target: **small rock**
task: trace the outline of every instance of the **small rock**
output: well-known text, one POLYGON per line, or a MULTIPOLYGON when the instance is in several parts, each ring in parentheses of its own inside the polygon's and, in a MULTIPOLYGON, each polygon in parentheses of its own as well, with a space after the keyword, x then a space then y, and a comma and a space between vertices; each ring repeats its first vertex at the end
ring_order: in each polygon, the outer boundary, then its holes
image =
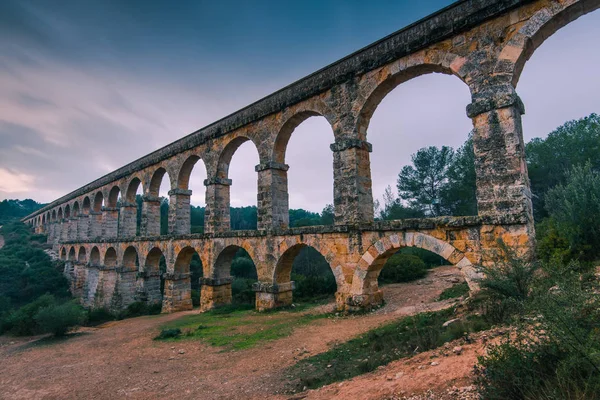
POLYGON ((328 366, 327 364, 327 368, 331 368, 332 366, 330 363, 328 366))
POLYGON ((387 375, 386 378, 386 380, 390 381, 394 379, 392 375, 387 375))
POLYGON ((405 374, 402 372, 398 372, 397 374, 396 372, 395 379, 399 379, 405 374))
POLYGON ((438 366, 439 364, 439 362, 434 362, 436 361, 432 362, 429 364, 432 366, 438 366))
POLYGON ((185 351, 182 349, 181 349, 177 352, 180 354, 185 354, 185 351))
POLYGON ((456 355, 460 355, 462 353, 463 349, 461 346, 457 346, 453 348, 453 353, 458 354, 456 355))

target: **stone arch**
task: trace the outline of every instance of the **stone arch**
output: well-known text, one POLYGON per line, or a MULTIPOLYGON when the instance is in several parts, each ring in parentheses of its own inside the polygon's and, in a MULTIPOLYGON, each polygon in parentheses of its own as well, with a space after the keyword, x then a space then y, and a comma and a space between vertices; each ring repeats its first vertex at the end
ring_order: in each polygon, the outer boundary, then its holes
POLYGON ((69 204, 68 203, 65 207, 64 214, 64 218, 70 218, 71 216, 71 208, 69 204))
POLYGON ((88 215, 91 209, 91 202, 89 196, 85 196, 82 202, 82 212, 84 215, 88 215))
POLYGON ((107 206, 111 208, 113 208, 117 207, 117 204, 119 196, 121 191, 118 185, 114 185, 111 189, 108 195, 108 202, 107 206))
POLYGON ((415 247, 427 250, 440 256, 460 269, 472 292, 479 289, 477 281, 480 277, 470 260, 460 251, 450 244, 427 234, 416 232, 400 232, 389 234, 372 244, 364 253, 360 259, 352 281, 352 294, 369 295, 377 298, 382 296, 378 286, 377 278, 387 260, 400 249, 404 247, 415 247))
POLYGON ((80 210, 79 202, 77 201, 75 201, 72 208, 73 213, 73 217, 75 217, 79 216, 80 210))
POLYGON ((54 221, 54 223, 57 219, 57 215, 56 210, 52 210, 52 221, 54 221))
POLYGON ((134 271, 138 269, 139 260, 138 255, 137 249, 133 246, 128 246, 125 250, 123 254, 122 265, 126 271, 134 271))
POLYGON ((158 273, 160 270, 160 261, 164 254, 162 250, 158 247, 153 247, 148 253, 145 260, 144 269, 146 273, 158 273))
POLYGON ((466 63, 466 59, 456 54, 434 50, 426 52, 420 52, 387 65, 379 70, 375 74, 368 77, 362 85, 364 99, 357 116, 356 129, 359 140, 366 140, 368 126, 375 111, 383 99, 392 91, 403 83, 420 76, 432 73, 439 73, 447 75, 453 75, 457 77, 468 86, 465 80, 466 75, 460 68, 466 63))
POLYGON ((58 210, 57 216, 58 220, 62 220, 63 218, 63 212, 62 207, 59 207, 58 210))
POLYGON ((174 266, 174 273, 190 273, 190 265, 193 255, 197 252, 195 248, 191 246, 187 246, 180 250, 176 258, 174 266))
POLYGON ((99 212, 101 211, 103 206, 104 206, 104 196, 102 192, 100 191, 98 191, 94 197, 93 211, 94 210, 95 212, 99 212))
POLYGON ((46 224, 46 216, 45 213, 42 217, 42 224, 46 224))
POLYGON ((254 144, 255 149, 260 157, 260 153, 258 150, 258 146, 249 138, 245 136, 237 136, 228 142, 222 150, 219 157, 216 174, 217 178, 224 179, 228 179, 229 168, 233 155, 242 144, 249 141, 254 144))
POLYGON ((78 253, 78 262, 82 264, 85 264, 87 260, 87 252, 85 247, 83 246, 81 246, 78 253))
POLYGON ((541 45, 547 39, 563 27, 584 15, 600 8, 600 0, 575 0, 577 1, 562 2, 554 1, 549 5, 536 12, 517 32, 506 44, 501 51, 496 65, 495 72, 510 71, 512 86, 516 87, 526 62, 541 45))
POLYGON ((92 266, 100 266, 101 264, 101 255, 98 247, 96 246, 95 246, 91 249, 90 253, 89 264, 92 266))
POLYGON ((72 262, 77 260, 76 256, 76 252, 75 247, 71 247, 69 251, 68 258, 68 260, 72 262))
POLYGON ((143 185, 141 180, 137 177, 138 176, 134 177, 130 180, 126 190, 125 201, 132 204, 135 204, 136 200, 136 196, 138 188, 142 185, 142 193, 144 193, 143 190, 143 185))
POLYGON ((68 258, 67 257, 66 247, 62 247, 60 254, 60 259, 64 261, 68 258))
POLYGON ((190 155, 183 163, 179 169, 177 177, 177 183, 176 185, 178 189, 182 189, 186 190, 189 189, 189 183, 192 172, 195 166, 199 160, 202 161, 202 165, 206 171, 206 166, 202 158, 197 155, 190 155))
POLYGON ((173 185, 172 184, 171 178, 167 170, 163 167, 158 167, 154 172, 151 179, 149 184, 148 193, 152 196, 158 197, 160 188, 164 175, 166 174, 168 179, 169 185, 169 189, 171 189, 173 185))
POLYGON ((281 164, 285 164, 285 156, 288 144, 292 134, 296 128, 306 120, 312 117, 323 117, 331 125, 333 139, 335 142, 335 133, 333 129, 333 122, 328 118, 327 113, 323 113, 315 110, 303 110, 291 115, 280 127, 276 137, 273 149, 272 159, 273 161, 281 164))
POLYGON ((239 249, 242 249, 246 251, 256 266, 258 276, 260 277, 259 265, 255 261, 256 259, 253 247, 245 241, 239 244, 234 244, 227 246, 222 250, 219 253, 215 261, 211 277, 216 279, 227 278, 231 276, 231 265, 236 254, 239 249))
POLYGON ((105 253, 104 258, 104 263, 103 261, 104 266, 109 267, 116 267, 117 265, 117 253, 114 247, 108 247, 105 253))

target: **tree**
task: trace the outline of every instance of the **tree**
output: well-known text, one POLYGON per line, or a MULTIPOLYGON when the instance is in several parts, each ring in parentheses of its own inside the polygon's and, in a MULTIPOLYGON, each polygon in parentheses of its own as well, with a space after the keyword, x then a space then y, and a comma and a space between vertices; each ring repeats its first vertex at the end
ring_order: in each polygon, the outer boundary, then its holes
POLYGON ((401 171, 398 177, 397 186, 400 198, 407 201, 409 206, 433 216, 441 215, 445 210, 442 203, 444 190, 448 184, 448 171, 454 160, 454 150, 450 147, 444 145, 441 149, 434 146, 431 146, 421 149, 411 157, 413 165, 404 166, 401 171))
POLYGON ((404 206, 399 198, 394 195, 390 186, 388 185, 385 190, 383 196, 384 204, 383 209, 378 212, 378 217, 383 220, 394 220, 410 218, 418 218, 424 216, 423 212, 417 209, 404 206))
POLYGON ((447 208, 448 213, 452 215, 477 215, 476 180, 475 161, 472 138, 470 133, 468 140, 457 150, 450 166, 447 171, 448 182, 442 194, 443 201, 442 202, 447 208))
POLYGON ((559 236, 564 238, 568 241, 571 253, 576 257, 580 257, 585 260, 592 261, 600 255, 600 227, 597 223, 600 219, 600 173, 593 169, 591 162, 587 162, 584 166, 574 166, 566 176, 567 183, 558 185, 548 191, 545 197, 546 209, 555 224, 555 228, 559 236))
POLYGON ((334 208, 332 204, 327 204, 324 208, 321 214, 321 224, 324 225, 333 225, 334 223, 334 208))
POLYGON ((559 184, 564 183, 568 172, 574 165, 583 165, 589 161, 593 169, 600 170, 600 116, 592 114, 587 117, 577 120, 569 121, 550 133, 546 139, 534 138, 526 146, 526 156, 530 181, 533 194, 534 215, 538 221, 547 215, 548 208, 544 206, 545 196, 549 189, 559 184))

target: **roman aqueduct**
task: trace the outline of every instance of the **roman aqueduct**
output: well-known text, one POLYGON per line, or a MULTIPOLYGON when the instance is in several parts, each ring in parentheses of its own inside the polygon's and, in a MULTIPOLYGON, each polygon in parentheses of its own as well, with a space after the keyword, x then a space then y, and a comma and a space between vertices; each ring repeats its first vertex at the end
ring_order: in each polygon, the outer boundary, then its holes
POLYGON ((406 245, 431 250, 461 268, 472 290, 477 288, 477 266, 490 263, 500 239, 521 252, 530 249, 534 239, 532 209, 521 122, 524 106, 515 90, 525 62, 546 39, 563 26, 600 6, 600 0, 464 0, 456 3, 282 89, 222 119, 66 195, 22 220, 44 233, 69 266, 75 292, 86 306, 124 307, 135 301, 162 302, 163 313, 192 309, 189 262, 196 251, 203 264, 201 307, 207 309, 231 301, 230 265, 239 247, 247 251, 257 267, 256 304, 258 309, 272 308, 292 302, 291 265, 302 247, 313 246, 329 263, 337 282, 336 301, 340 309, 368 307, 383 301, 376 279, 387 258, 406 245), (473 139, 477 179, 478 216, 448 217, 374 222, 368 138, 369 121, 379 103, 392 89, 415 77, 430 73, 453 74, 468 86, 473 100, 466 110, 474 125, 473 139), (308 117, 324 116, 331 126, 336 141, 331 146, 333 157, 335 226, 289 228, 286 147, 295 128, 308 117), (258 188, 258 229, 254 231, 232 231, 230 227, 230 193, 229 164, 237 148, 247 140, 255 144, 261 161, 255 168, 258 188), (190 234, 190 173, 201 162, 207 170, 204 234, 190 234), (168 235, 160 235, 159 184, 166 173, 170 177, 168 235), (135 196, 140 184, 144 195, 138 234, 135 196), (164 294, 160 291, 159 261, 163 255, 167 264, 164 294))

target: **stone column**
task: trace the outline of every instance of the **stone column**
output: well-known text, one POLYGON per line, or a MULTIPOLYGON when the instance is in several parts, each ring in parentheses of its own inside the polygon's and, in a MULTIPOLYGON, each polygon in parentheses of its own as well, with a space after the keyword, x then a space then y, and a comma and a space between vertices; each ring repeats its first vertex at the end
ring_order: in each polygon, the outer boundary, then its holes
POLYGON ((372 150, 371 144, 365 141, 357 139, 343 139, 329 146, 334 153, 334 194, 335 224, 340 225, 366 223, 372 223, 374 219, 372 189, 369 154, 372 150))
POLYGON ((164 293, 162 307, 162 313, 168 313, 193 309, 191 294, 191 282, 189 273, 165 273, 165 280, 164 293))
POLYGON ((118 231, 118 208, 114 207, 102 207, 102 221, 103 225, 102 230, 102 235, 101 235, 103 239, 116 238, 118 231))
POLYGON ((140 301, 149 304, 155 304, 162 303, 162 296, 160 288, 160 281, 161 273, 157 271, 155 272, 150 272, 142 271, 137 274, 137 285, 135 297, 135 301, 140 301))
POLYGON ((73 217, 69 218, 68 227, 68 237, 70 241, 76 241, 78 238, 78 227, 79 217, 74 216, 76 217, 73 217))
POLYGON ((255 306, 257 311, 264 311, 270 309, 291 305, 293 300, 293 296, 292 292, 295 287, 294 281, 279 284, 275 283, 268 283, 258 282, 253 285, 253 289, 256 293, 256 299, 255 306))
POLYGON ((497 247, 497 240, 501 239, 508 245, 523 255, 533 248, 534 235, 533 212, 526 160, 521 120, 525 108, 512 87, 489 88, 467 107, 467 115, 472 118, 474 126, 473 141, 475 160, 478 214, 483 217, 484 223, 480 230, 481 249, 484 263, 494 261, 487 258, 497 247))
POLYGON ((61 219, 60 224, 60 231, 59 242, 64 242, 68 240, 69 224, 69 223, 68 219, 61 219))
POLYGON ((169 196, 169 207, 168 228, 169 234, 174 234, 178 235, 185 234, 190 234, 191 230, 190 199, 192 192, 191 190, 179 189, 173 189, 168 192, 169 196))
POLYGON ((110 267, 102 266, 98 268, 98 275, 97 286, 93 302, 94 306, 98 308, 107 308, 111 309, 115 303, 118 303, 118 299, 114 298, 117 276, 116 267, 110 267))
POLYGON ((135 237, 137 232, 137 206, 135 203, 131 203, 123 202, 120 209, 119 215, 118 236, 124 238, 135 237))
POLYGON ((114 310, 122 310, 134 302, 136 295, 136 283, 137 271, 121 267, 116 269, 117 279, 111 307, 114 310))
POLYGON ((229 179, 213 178, 204 180, 204 185, 206 186, 204 230, 205 233, 225 232, 231 230, 230 217, 230 187, 233 182, 229 179))
POLYGON ((89 236, 90 221, 90 217, 91 216, 82 214, 78 216, 77 226, 77 239, 75 240, 87 240, 89 236))
POLYGON ((141 236, 160 236, 161 220, 161 215, 160 210, 161 202, 159 197, 148 195, 143 195, 142 211, 140 233, 141 236))
POLYGON ((91 210, 89 216, 89 224, 88 239, 94 239, 101 238, 103 231, 103 213, 91 210))
POLYGON ((74 278, 71 285, 71 291, 74 297, 78 298, 81 302, 83 299, 86 274, 86 269, 85 265, 77 262, 74 262, 74 278))
POLYGON ((201 291, 200 306, 200 311, 206 311, 212 309, 221 305, 230 304, 232 300, 232 295, 231 284, 234 278, 230 277, 223 278, 200 278, 201 291))
POLYGON ((255 169, 258 174, 257 216, 257 227, 259 230, 272 229, 283 229, 289 227, 289 202, 287 173, 289 165, 273 162, 258 164, 255 169))
POLYGON ((47 243, 52 243, 54 239, 54 231, 55 225, 53 222, 49 222, 47 228, 47 243))

